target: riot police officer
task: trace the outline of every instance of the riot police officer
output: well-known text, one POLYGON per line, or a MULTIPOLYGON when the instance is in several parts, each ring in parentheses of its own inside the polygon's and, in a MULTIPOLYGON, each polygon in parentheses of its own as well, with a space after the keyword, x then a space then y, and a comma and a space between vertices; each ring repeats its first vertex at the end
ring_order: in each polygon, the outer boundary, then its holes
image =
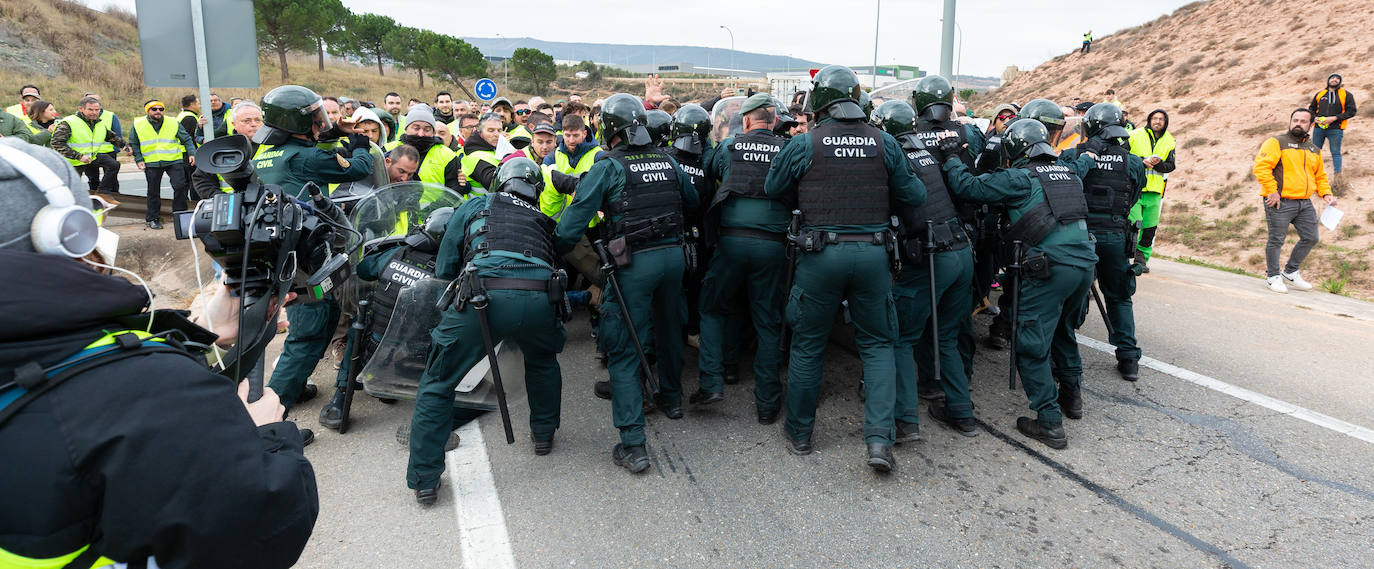
MULTIPOLYGON (((713 149, 710 145, 711 118, 709 113, 699 105, 691 103, 682 106, 672 117, 665 154, 676 160, 680 169, 688 176, 697 192, 700 207, 686 212, 686 227, 701 228, 705 208, 715 191, 715 184, 707 175, 705 169, 706 162, 713 149)), ((700 261, 694 270, 688 272, 685 277, 684 290, 687 300, 688 311, 686 331, 689 337, 700 334, 700 310, 698 304, 700 298, 701 284, 707 269, 707 261, 712 253, 710 245, 702 242, 698 250, 700 261)), ((734 363, 737 359, 738 345, 731 345, 727 353, 726 383, 738 383, 738 370, 734 363)))
MULTIPOLYGON (((352 132, 351 126, 331 124, 319 95, 303 86, 285 85, 272 90, 262 99, 263 125, 252 138, 259 144, 253 158, 253 166, 262 183, 280 186, 286 194, 304 199, 304 185, 310 181, 322 187, 328 184, 361 180, 371 175, 374 163, 370 151, 371 143, 366 136, 352 132), (339 138, 340 134, 347 135, 350 155, 346 160, 333 151, 317 148, 317 141, 339 138)), ((314 395, 314 386, 306 387, 309 376, 327 348, 340 316, 339 304, 331 297, 320 302, 288 305, 286 311, 291 327, 269 385, 280 395, 282 403, 289 409, 297 403, 314 395)), ((307 443, 313 439, 313 433, 303 430, 307 443)))
POLYGON ((767 197, 796 203, 802 215, 797 241, 801 252, 794 266, 795 275, 784 313, 793 331, 788 376, 784 432, 790 453, 810 454, 821 378, 823 354, 835 315, 843 300, 848 300, 863 365, 866 392, 864 437, 867 448, 867 464, 878 471, 889 471, 896 466, 892 453, 894 434, 895 371, 893 357, 896 329, 895 307, 890 288, 896 239, 888 232, 891 201, 920 207, 925 201, 925 187, 912 172, 897 140, 867 123, 859 103, 860 89, 857 75, 847 67, 834 65, 821 69, 813 79, 809 105, 820 120, 810 132, 792 138, 773 159, 764 186, 767 197))
POLYGON ((667 146, 670 141, 670 137, 673 119, 669 113, 658 109, 646 110, 646 127, 655 146, 662 147, 667 146))
MULTIPOLYGON (((968 168, 973 168, 979 151, 984 147, 983 135, 975 126, 963 124, 954 119, 954 89, 949 80, 941 75, 929 75, 919 80, 911 96, 911 105, 919 113, 914 135, 932 149, 941 141, 950 138, 957 140, 958 150, 954 153, 968 168)), ((996 267, 996 259, 992 228, 996 222, 995 214, 989 208, 963 201, 955 197, 955 205, 961 221, 972 230, 969 236, 973 240, 975 265, 972 299, 968 310, 958 315, 948 314, 952 320, 957 319, 960 325, 959 341, 961 354, 967 354, 964 360, 965 374, 972 375, 972 356, 975 346, 971 314, 975 302, 987 296, 996 267)), ((930 364, 936 356, 929 352, 929 344, 917 344, 918 362, 921 366, 921 378, 933 378, 930 364)), ((923 394, 929 399, 938 399, 942 394, 933 382, 923 382, 920 387, 923 394)))
POLYGON ((971 301, 973 258, 969 239, 960 221, 938 160, 914 134, 916 114, 906 101, 893 100, 884 103, 874 112, 873 123, 897 139, 913 169, 926 188, 926 205, 914 207, 903 204, 896 207, 903 264, 893 287, 899 327, 895 353, 897 376, 896 430, 898 443, 918 439, 918 387, 914 348, 922 342, 938 345, 930 350, 939 360, 939 374, 932 374, 945 396, 943 402, 932 402, 930 412, 933 417, 965 436, 976 436, 978 432, 972 419, 973 406, 969 394, 964 362, 971 354, 961 353, 958 338, 961 322, 971 301))
POLYGON ((411 428, 407 482, 421 505, 434 504, 444 468, 444 447, 453 424, 455 387, 465 374, 488 354, 484 349, 482 317, 487 319, 492 343, 513 339, 523 351, 526 387, 530 409, 530 427, 536 455, 545 455, 552 451, 554 434, 560 423, 561 371, 555 356, 563 350, 565 337, 558 307, 563 304, 557 276, 552 235, 554 221, 539 210, 538 199, 544 180, 540 167, 527 158, 515 158, 502 165, 496 173, 496 193, 470 197, 450 218, 441 243, 435 269, 437 277, 444 279, 462 278, 456 303, 444 310, 440 323, 431 333, 433 344, 419 388, 411 428), (481 293, 489 299, 489 309, 470 303, 481 293))
POLYGON ((1010 259, 1019 266, 1018 285, 1019 305, 1012 308, 1016 314, 1014 362, 1036 418, 1020 417, 1015 425, 1020 432, 1058 450, 1067 447, 1055 379, 1060 378, 1074 389, 1082 371, 1065 368, 1078 358, 1074 331, 1082 322, 1082 307, 1087 295, 1097 257, 1086 223, 1087 207, 1080 178, 1074 170, 1091 168, 1094 156, 1089 152, 1079 157, 1074 169, 1057 162, 1053 148, 1047 143, 1047 131, 1038 121, 1018 120, 1005 133, 1002 146, 1009 163, 1006 169, 974 177, 967 166, 955 157, 955 139, 943 140, 939 148, 950 191, 961 198, 982 203, 998 203, 1006 205, 1011 226, 1003 241, 1011 246, 1010 259))
MULTIPOLYGON (((1099 260, 1096 271, 1108 317, 1110 343, 1114 346, 1118 370, 1125 380, 1134 381, 1138 379, 1138 364, 1141 354, 1135 335, 1132 295, 1135 289, 1135 272, 1139 266, 1133 264, 1136 227, 1128 219, 1130 210, 1138 200, 1147 182, 1145 166, 1141 157, 1131 153, 1126 145, 1130 135, 1122 125, 1124 119, 1120 109, 1112 103, 1098 103, 1088 110, 1082 121, 1086 142, 1061 154, 1061 161, 1070 162, 1080 153, 1090 151, 1097 155, 1095 166, 1083 176, 1089 213, 1088 225, 1096 240, 1096 249, 1099 260)), ((1081 415, 1081 409, 1065 411, 1071 419, 1081 415)))
POLYGON ((736 342, 727 330, 735 328, 738 319, 729 318, 732 309, 742 301, 746 303, 758 337, 754 360, 755 402, 758 422, 769 425, 777 419, 781 406, 781 352, 779 344, 783 290, 787 270, 784 247, 790 216, 788 206, 765 195, 763 186, 772 160, 788 141, 772 131, 777 121, 777 107, 770 95, 762 93, 751 96, 741 107, 745 134, 725 139, 712 154, 707 174, 720 185, 708 206, 703 230, 706 242, 714 248, 701 292, 700 388, 691 398, 692 404, 708 404, 723 400, 726 346, 736 342))
POLYGON ((589 221, 600 210, 609 216, 601 226, 609 252, 614 256, 616 277, 623 298, 613 290, 606 290, 598 338, 599 347, 608 355, 614 424, 620 430, 620 443, 613 448, 613 461, 634 473, 641 472, 651 466, 645 448, 643 397, 638 374, 650 366, 639 359, 623 314, 628 313, 636 328, 634 333, 656 356, 661 388, 660 399, 655 402, 669 419, 682 418, 680 378, 683 364, 683 344, 680 339, 686 309, 682 297, 683 274, 686 269, 683 244, 684 212, 698 207, 698 196, 688 176, 678 167, 677 163, 654 146, 647 131, 642 100, 622 92, 606 99, 599 116, 599 135, 609 149, 583 177, 573 200, 557 225, 555 243, 560 254, 570 251, 587 230, 589 221))

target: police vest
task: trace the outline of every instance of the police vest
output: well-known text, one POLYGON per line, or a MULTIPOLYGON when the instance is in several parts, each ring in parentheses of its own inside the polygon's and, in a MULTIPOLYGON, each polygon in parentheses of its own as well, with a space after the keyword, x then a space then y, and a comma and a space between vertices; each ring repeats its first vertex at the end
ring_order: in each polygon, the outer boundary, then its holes
POLYGON ((1010 229, 1004 239, 1006 245, 1018 240, 1026 247, 1034 247, 1059 226, 1086 220, 1088 211, 1082 183, 1073 170, 1056 162, 1035 161, 1026 166, 1025 170, 1040 183, 1044 196, 1044 201, 1031 207, 1010 229))
POLYGON ((647 145, 633 148, 622 146, 607 153, 608 157, 621 165, 626 176, 623 190, 617 200, 609 203, 607 211, 613 218, 618 217, 612 226, 612 237, 627 237, 631 247, 667 238, 681 239, 684 226, 684 206, 678 179, 678 168, 657 148, 647 145))
MULTIPOLYGON (((85 120, 78 115, 71 115, 61 120, 69 125, 71 134, 67 144, 72 150, 81 155, 94 155, 102 142, 106 138, 108 129, 103 122, 97 121, 94 126, 89 125, 85 120)), ((74 166, 83 166, 86 164, 79 160, 67 159, 74 166)))
MULTIPOLYGON (((1175 149, 1175 139, 1170 133, 1166 132, 1156 140, 1153 137, 1153 133, 1149 128, 1145 127, 1132 132, 1129 140, 1131 153, 1144 158, 1156 155, 1165 161, 1175 149)), ((1143 191, 1162 194, 1165 189, 1167 175, 1157 172, 1152 168, 1146 168, 1146 186, 1143 191)))
POLYGON ((887 224, 889 215, 889 201, 888 172, 884 162, 882 132, 868 124, 857 121, 836 121, 823 124, 810 131, 812 150, 811 166, 798 182, 798 203, 807 225, 811 226, 887 224))
POLYGON ((370 347, 373 334, 380 336, 384 333, 394 313, 395 307, 401 290, 425 278, 433 277, 435 273, 436 253, 421 251, 407 245, 391 257, 379 276, 379 285, 371 295, 369 320, 367 330, 370 347))
POLYGON ((963 146, 968 142, 965 130, 962 124, 952 121, 948 123, 938 123, 922 119, 917 122, 915 134, 917 138, 926 144, 927 149, 933 149, 938 147, 940 141, 950 137, 956 138, 960 145, 956 156, 970 169, 975 168, 975 160, 970 149, 963 146))
POLYGON ((499 167, 500 160, 492 150, 479 150, 473 152, 464 154, 461 161, 462 167, 467 177, 469 186, 474 190, 481 190, 485 193, 486 188, 479 182, 472 177, 478 162, 486 162, 499 167))
POLYGON ((498 252, 504 252, 537 260, 552 269, 555 257, 552 236, 556 223, 536 207, 507 192, 499 192, 491 194, 487 205, 466 229, 466 238, 464 242, 464 263, 498 252), (476 228, 478 218, 483 221, 480 228, 476 228))
POLYGON ((301 176, 298 167, 291 167, 290 162, 293 157, 302 152, 320 150, 312 146, 303 146, 296 144, 273 145, 263 144, 258 149, 253 158, 253 166, 262 184, 279 186, 285 194, 299 198, 302 192, 304 184, 308 181, 301 176))
POLYGON ((745 197, 756 198, 765 198, 764 185, 772 160, 782 148, 786 141, 781 137, 770 132, 753 131, 733 138, 728 148, 729 156, 729 172, 713 202, 724 201, 726 194, 734 194, 745 197))
POLYGON ((895 207, 904 244, 904 253, 912 260, 918 258, 915 240, 923 244, 928 238, 928 225, 934 229, 936 246, 941 250, 954 250, 968 245, 968 239, 961 225, 957 220, 957 212, 950 193, 945 183, 941 165, 916 137, 904 134, 900 141, 906 156, 917 176, 926 188, 926 202, 919 207, 898 203, 895 207))
POLYGON ((183 157, 183 147, 178 137, 180 126, 177 122, 164 118, 159 128, 155 130, 148 117, 140 117, 134 121, 133 128, 138 137, 141 154, 145 163, 156 163, 178 161, 183 157))
MULTIPOLYGON (((1127 161, 1130 154, 1126 149, 1116 145, 1112 145, 1097 157, 1095 167, 1086 174, 1082 181, 1085 190, 1086 204, 1090 213, 1089 224, 1090 229, 1122 229, 1121 223, 1127 216, 1137 197, 1128 172, 1127 161), (1106 223, 1113 218, 1118 219, 1118 224, 1106 223)), ((1085 146, 1080 146, 1080 151, 1084 150, 1085 146)))
MULTIPOLYGON (((114 113, 103 109, 98 122, 104 127, 107 132, 113 130, 114 113)), ((98 143, 95 152, 98 153, 108 153, 116 151, 113 144, 107 141, 103 135, 98 139, 98 143)))
POLYGON ((993 135, 986 138, 985 144, 983 149, 975 159, 973 171, 975 175, 980 175, 998 170, 1001 166, 1001 157, 1002 137, 999 135, 993 135))
POLYGON ((663 148, 663 152, 677 161, 679 169, 686 175, 698 194, 699 202, 704 205, 709 205, 709 201, 715 190, 714 183, 709 179, 702 163, 703 155, 686 152, 674 147, 663 148))

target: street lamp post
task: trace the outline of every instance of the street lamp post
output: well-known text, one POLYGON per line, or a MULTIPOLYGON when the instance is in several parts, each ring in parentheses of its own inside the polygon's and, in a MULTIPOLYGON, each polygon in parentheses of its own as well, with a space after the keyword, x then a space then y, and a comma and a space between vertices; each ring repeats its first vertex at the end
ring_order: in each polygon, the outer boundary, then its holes
POLYGON ((734 61, 734 55, 735 45, 733 35, 733 33, 730 28, 724 25, 720 25, 719 28, 726 30, 729 35, 731 42, 731 62, 730 67, 732 84, 732 88, 737 88, 737 82, 735 78, 734 61))
POLYGON ((877 7, 875 15, 875 35, 873 63, 872 70, 871 89, 876 89, 878 52, 880 22, 881 0, 877 0, 877 7))

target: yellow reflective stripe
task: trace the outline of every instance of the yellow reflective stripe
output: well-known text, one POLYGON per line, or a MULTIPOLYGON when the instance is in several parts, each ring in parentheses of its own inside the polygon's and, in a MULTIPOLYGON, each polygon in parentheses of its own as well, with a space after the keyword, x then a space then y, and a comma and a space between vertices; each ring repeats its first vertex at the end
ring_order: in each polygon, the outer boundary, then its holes
MULTIPOLYGON (((102 110, 99 122, 103 126, 107 132, 113 129, 113 122, 114 114, 110 111, 106 110, 102 110)), ((115 150, 112 144, 106 141, 105 136, 101 135, 96 141, 97 148, 96 153, 107 153, 115 150)))
POLYGON ((183 149, 177 137, 180 129, 178 122, 164 119, 160 130, 154 131, 150 121, 145 117, 134 120, 134 130, 138 136, 139 140, 140 151, 145 162, 162 162, 179 161, 183 154, 183 149))
MULTIPOLYGON (((102 122, 98 122, 94 127, 89 126, 84 120, 77 115, 71 115, 61 120, 69 125, 71 134, 67 143, 70 148, 80 154, 94 154, 100 145, 97 141, 104 139, 108 131, 102 122)), ((82 166, 85 164, 79 160, 67 159, 73 166, 82 166)))
MULTIPOLYGON (((67 555, 51 558, 31 558, 17 555, 0 548, 0 567, 7 569, 61 569, 87 550, 91 545, 87 545, 67 555)), ((98 568, 116 564, 114 560, 101 556, 90 568, 98 568)))
POLYGON ((87 345, 84 349, 93 349, 115 344, 117 336, 128 333, 133 334, 141 340, 150 340, 156 342, 165 342, 164 338, 156 337, 152 334, 143 331, 135 330, 118 330, 114 331, 109 331, 99 339, 87 345))

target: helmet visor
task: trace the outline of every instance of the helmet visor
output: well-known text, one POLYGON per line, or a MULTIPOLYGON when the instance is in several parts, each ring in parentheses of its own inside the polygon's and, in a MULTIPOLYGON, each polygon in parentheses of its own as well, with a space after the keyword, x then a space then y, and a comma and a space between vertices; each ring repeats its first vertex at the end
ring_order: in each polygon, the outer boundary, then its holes
POLYGON ((301 114, 311 116, 312 131, 312 135, 317 136, 333 127, 333 124, 324 108, 322 99, 316 101, 310 105, 301 109, 301 114))

